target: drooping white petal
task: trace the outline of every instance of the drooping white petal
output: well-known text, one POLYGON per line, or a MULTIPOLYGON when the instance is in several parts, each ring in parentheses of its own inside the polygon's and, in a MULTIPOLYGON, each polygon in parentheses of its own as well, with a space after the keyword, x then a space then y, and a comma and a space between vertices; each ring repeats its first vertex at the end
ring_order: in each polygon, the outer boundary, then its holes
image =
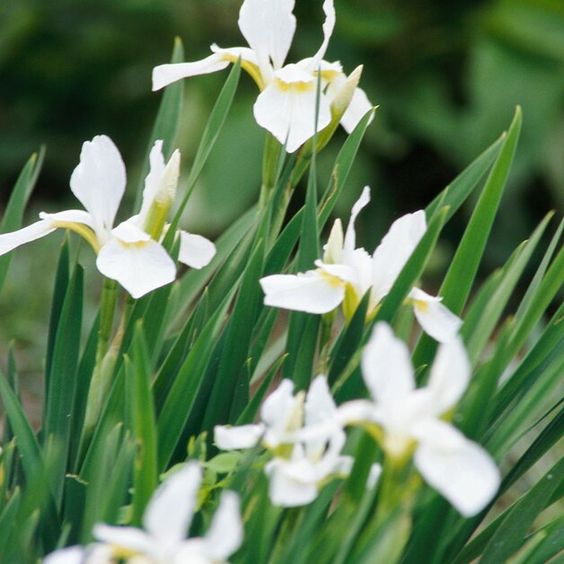
POLYGON ((337 419, 342 426, 353 424, 357 424, 361 422, 373 422, 377 416, 375 404, 370 400, 354 400, 344 403, 337 408, 337 419))
POLYGON ((159 541, 172 544, 179 542, 185 538, 193 516, 196 504, 198 491, 202 480, 202 472, 199 464, 195 462, 190 462, 163 482, 152 497, 145 511, 143 521, 145 529, 159 541))
POLYGON ((206 552, 214 562, 223 562, 241 546, 243 539, 243 528, 241 520, 239 496, 233 492, 226 491, 222 494, 219 506, 215 513, 209 530, 205 537, 206 552))
POLYGON ((430 377, 427 388, 432 394, 434 403, 436 407, 436 415, 441 415, 458 403, 469 383, 471 372, 471 368, 467 353, 460 338, 456 338, 440 346, 432 366, 430 377))
POLYGON ((219 53, 214 53, 201 60, 195 62, 166 64, 160 65, 154 68, 152 74, 152 90, 156 91, 176 81, 189 77, 211 73, 225 69, 231 62, 219 53))
POLYGON ((105 135, 97 135, 90 141, 83 142, 79 163, 71 175, 70 184, 73 193, 91 215, 98 238, 102 242, 112 228, 119 205, 125 190, 126 180, 125 166, 117 148, 111 139, 105 135))
POLYGON ((62 224, 75 223, 81 224, 94 229, 94 223, 90 214, 83 210, 66 210, 60 212, 52 213, 40 212, 39 217, 42 219, 51 221, 53 227, 66 227, 62 224))
POLYGON ((180 231, 180 249, 178 259, 182 263, 195 269, 200 269, 208 265, 216 253, 216 248, 214 244, 206 238, 200 235, 187 233, 189 232, 180 231))
POLYGON ((258 124, 267 130, 285 146, 287 152, 292 153, 315 134, 315 123, 319 132, 331 122, 331 115, 329 101, 323 93, 320 94, 319 107, 317 108, 316 80, 314 76, 302 70, 296 65, 289 65, 276 72, 274 80, 260 93, 254 105, 254 115, 258 124), (316 121, 316 108, 318 112, 316 121))
POLYGON ((70 547, 58 550, 46 556, 42 564, 83 564, 85 550, 80 546, 72 546, 70 547))
POLYGON ((269 496, 273 505, 281 507, 296 507, 308 504, 315 500, 318 494, 318 488, 316 480, 317 476, 312 466, 306 459, 302 459, 295 461, 291 461, 275 458, 266 465, 265 470, 269 477, 269 496))
POLYGON ((264 432, 264 425, 250 425, 232 426, 215 426, 214 431, 214 441, 217 447, 223 450, 245 449, 254 447, 258 443, 264 432))
POLYGON ((318 65, 324 57, 328 47, 329 42, 335 26, 336 17, 333 0, 325 0, 323 4, 323 9, 325 16, 325 20, 322 27, 324 36, 323 41, 319 49, 313 58, 313 65, 315 66, 314 70, 317 70, 318 65))
POLYGON ((359 198, 352 207, 351 214, 347 227, 344 244, 345 253, 350 253, 356 248, 356 239, 355 224, 357 216, 370 201, 370 186, 365 186, 359 198))
POLYGON ((421 438, 414 459, 416 467, 427 482, 440 493, 465 517, 470 517, 481 511, 492 499, 499 487, 500 481, 499 471, 490 455, 479 445, 467 439, 453 427, 438 419, 421 426, 420 433, 426 436, 421 438))
POLYGON ((462 324, 462 320, 441 303, 441 298, 432 296, 417 288, 413 288, 409 295, 414 307, 415 316, 425 332, 441 343, 445 343, 456 338, 459 330, 462 324))
POLYGON ((344 284, 337 279, 327 276, 316 270, 304 274, 290 275, 270 275, 259 280, 265 295, 265 305, 315 314, 322 314, 327 313, 338 307, 344 298, 345 290, 344 284))
POLYGON ((237 47, 221 48, 216 44, 212 44, 210 48, 212 52, 217 54, 226 60, 232 62, 236 62, 239 58, 254 65, 258 65, 258 60, 255 51, 249 48, 243 47, 237 47))
POLYGON ((22 245, 33 241, 43 237, 53 232, 56 228, 50 220, 41 220, 24 228, 11 232, 0 234, 0 255, 5 254, 22 245))
POLYGON ((138 298, 149 292, 174 281, 176 273, 174 262, 163 247, 130 223, 124 222, 113 231, 115 236, 101 248, 96 261, 97 268, 103 275, 120 283, 134 298, 138 298))
POLYGON ((340 123, 349 134, 354 130, 360 121, 373 107, 373 106, 363 89, 357 87, 354 92, 351 102, 342 117, 340 123))
POLYGON ((384 296, 389 292, 401 271, 426 231, 425 212, 421 210, 414 213, 405 215, 395 221, 374 252, 373 257, 373 276, 372 295, 375 302, 379 303, 384 296))
POLYGON ((145 531, 134 527, 110 526, 101 523, 95 525, 93 529, 93 536, 99 541, 122 548, 143 553, 149 553, 154 550, 155 542, 145 531))
POLYGON ((373 398, 380 403, 394 402, 408 395, 414 390, 415 386, 412 366, 408 349, 404 342, 395 337, 390 327, 385 323, 377 323, 370 339, 363 352, 361 363, 364 380, 373 398))
POLYGON ((238 23, 240 30, 250 46, 255 52, 263 75, 268 79, 270 59, 275 69, 282 67, 290 47, 296 27, 296 19, 292 12, 295 4, 294 0, 245 0, 241 6, 238 23))
POLYGON ((356 269, 346 264, 326 264, 320 260, 316 260, 315 264, 318 268, 322 276, 325 275, 330 279, 335 279, 333 283, 338 284, 340 280, 343 283, 349 283, 354 284, 357 282, 358 276, 356 269))

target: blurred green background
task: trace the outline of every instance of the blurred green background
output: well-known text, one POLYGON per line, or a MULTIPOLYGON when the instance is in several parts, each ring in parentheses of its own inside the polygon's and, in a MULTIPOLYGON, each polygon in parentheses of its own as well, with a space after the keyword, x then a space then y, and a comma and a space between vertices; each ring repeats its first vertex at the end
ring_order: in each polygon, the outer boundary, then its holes
MULTIPOLYGON (((516 104, 523 105, 524 128, 514 169, 486 262, 486 270, 502 263, 518 242, 527 236, 548 208, 564 208, 564 4, 563 0, 336 0, 337 24, 326 58, 341 61, 348 72, 361 62, 365 64, 362 85, 379 109, 364 144, 339 213, 344 215, 364 184, 372 185, 374 203, 361 221, 362 240, 370 249, 395 216, 422 207, 508 126, 516 104)), ((0 0, 0 205, 5 204, 15 178, 30 153, 42 143, 47 144, 47 158, 32 204, 32 209, 63 210, 69 203, 68 177, 78 161, 81 142, 99 133, 110 134, 123 153, 132 185, 139 181, 140 162, 161 95, 150 91, 151 67, 169 61, 174 35, 183 38, 187 61, 205 57, 212 41, 224 46, 244 45, 236 23, 240 0, 0 0)), ((214 237, 256 199, 258 191, 263 134, 252 119, 252 105, 256 92, 253 82, 244 75, 234 108, 191 202, 188 226, 214 237)), ((59 241, 44 241, 19 253, 1 301, 3 338, 31 339, 22 306, 47 317, 48 299, 40 291, 30 300, 20 280, 50 279, 59 241)), ((179 140, 185 168, 189 167, 207 115, 226 76, 225 72, 186 80, 186 115, 179 140)), ((298 28, 288 61, 312 55, 321 42, 321 0, 296 0, 298 28)), ((464 224, 462 213, 458 222, 450 225, 436 266, 441 271, 464 224)), ((320 157, 321 177, 326 179, 344 133, 340 133, 320 157)))

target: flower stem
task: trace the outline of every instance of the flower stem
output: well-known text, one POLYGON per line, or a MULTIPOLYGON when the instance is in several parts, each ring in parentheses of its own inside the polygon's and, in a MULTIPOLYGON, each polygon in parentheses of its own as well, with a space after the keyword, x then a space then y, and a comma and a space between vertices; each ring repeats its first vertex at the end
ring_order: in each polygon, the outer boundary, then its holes
POLYGON ((263 209, 266 205, 273 190, 277 179, 279 162, 282 146, 270 133, 266 134, 263 155, 262 180, 261 191, 259 201, 259 210, 263 209))

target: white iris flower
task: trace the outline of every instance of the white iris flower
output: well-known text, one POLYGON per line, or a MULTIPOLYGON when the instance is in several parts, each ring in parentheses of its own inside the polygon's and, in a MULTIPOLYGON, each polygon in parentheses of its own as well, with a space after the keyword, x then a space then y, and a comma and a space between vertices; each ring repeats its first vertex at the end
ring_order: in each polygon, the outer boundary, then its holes
MULTIPOLYGON (((71 190, 86 210, 68 210, 56 213, 40 213, 40 221, 17 231, 0 235, 0 256, 22 245, 47 235, 59 228, 69 229, 78 233, 92 246, 97 255, 96 266, 103 275, 120 283, 134 298, 138 298, 153 290, 175 280, 176 270, 175 263, 158 240, 166 226, 166 215, 173 201, 179 176, 180 154, 177 149, 166 164, 162 152, 162 141, 156 141, 150 153, 150 171, 146 178, 140 213, 114 227, 115 218, 126 186, 126 175, 125 166, 117 148, 111 139, 103 134, 83 143, 79 165, 74 169, 70 181, 71 190)), ((181 242, 179 260, 194 268, 200 268, 208 264, 215 254, 215 246, 202 236, 180 232, 181 242)))
POLYGON ((237 494, 227 491, 223 493, 219 505, 206 536, 185 539, 196 508, 198 491, 202 480, 200 464, 192 462, 171 476, 158 488, 147 506, 143 520, 144 529, 110 526, 100 524, 95 526, 93 533, 98 542, 86 548, 70 547, 51 554, 44 560, 44 564, 114 564, 122 561, 134 564, 223 564, 242 545, 243 531, 237 494))
MULTIPOLYGON (((219 71, 241 58, 242 67, 252 76, 261 91, 254 106, 254 113, 257 123, 267 130, 283 144, 288 152, 293 152, 314 135, 318 77, 322 82, 317 118, 317 132, 323 129, 331 122, 331 104, 339 95, 342 88, 346 88, 346 77, 339 62, 331 63, 323 60, 335 25, 335 13, 333 0, 325 0, 323 4, 325 19, 323 26, 323 41, 316 54, 295 64, 284 64, 296 29, 296 19, 293 14, 294 0, 244 0, 240 10, 238 25, 249 47, 221 48, 214 44, 210 47, 213 54, 200 61, 185 63, 159 65, 153 71, 153 90, 157 90, 171 83, 184 78, 219 71)), ((372 107, 365 93, 356 87, 347 109, 340 122, 348 132, 352 131, 359 121, 372 107)))
MULTIPOLYGON (((425 213, 421 210, 401 217, 395 221, 374 252, 372 256, 362 248, 356 248, 355 220, 358 214, 370 202, 370 188, 365 187, 358 201, 354 204, 345 235, 339 218, 335 221, 328 241, 324 248, 324 259, 315 261, 316 269, 294 275, 273 275, 262 278, 260 283, 265 294, 265 305, 315 314, 325 314, 342 305, 346 317, 350 318, 364 295, 369 292, 369 315, 374 314, 384 297, 389 293, 401 271, 426 231, 425 213)), ((416 318, 427 333, 440 342, 445 342, 455 337, 462 321, 441 303, 441 298, 432 296, 414 287, 406 300, 413 305, 416 318)))
POLYGON ((458 338, 440 345, 426 388, 417 388, 407 346, 394 336, 388 324, 378 323, 362 355, 362 374, 373 400, 357 400, 345 403, 339 409, 340 421, 366 425, 380 441, 386 456, 400 462, 409 460, 412 456, 416 468, 426 481, 437 490, 466 518, 479 512, 491 501, 500 484, 499 471, 489 454, 480 446, 464 437, 462 433, 442 418, 457 404, 467 387, 470 377, 470 366, 465 349, 458 338))
POLYGON ((265 400, 261 410, 261 424, 236 427, 215 426, 215 444, 223 450, 250 448, 260 441, 272 452, 273 458, 266 464, 265 471, 269 477, 269 495, 274 505, 285 507, 301 506, 312 502, 317 496, 321 487, 334 476, 348 474, 352 465, 351 457, 340 455, 347 437, 337 419, 337 409, 324 376, 318 376, 311 384, 306 396, 303 391, 293 395, 293 383, 289 380, 283 380, 279 387, 265 400), (308 429, 317 429, 312 433, 308 433, 308 429))

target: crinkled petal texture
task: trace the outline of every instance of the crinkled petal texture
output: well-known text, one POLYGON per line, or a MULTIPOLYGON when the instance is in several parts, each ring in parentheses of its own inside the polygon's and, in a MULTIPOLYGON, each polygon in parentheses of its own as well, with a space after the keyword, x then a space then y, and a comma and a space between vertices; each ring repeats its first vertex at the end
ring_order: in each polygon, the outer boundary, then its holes
POLYGON ((427 482, 438 491, 465 517, 470 517, 481 511, 492 499, 499 487, 500 481, 499 471, 489 454, 477 444, 467 439, 455 428, 439 420, 432 420, 420 425, 419 430, 420 440, 414 459, 416 467, 427 482))
POLYGON ((160 65, 154 68, 152 74, 152 88, 154 92, 176 81, 193 76, 208 74, 225 69, 231 63, 220 53, 214 53, 203 59, 195 62, 166 64, 160 65))
POLYGON ((414 313, 416 318, 424 331, 439 342, 444 343, 456 338, 459 330, 462 324, 462 320, 441 303, 441 298, 432 296, 417 288, 413 288, 409 295, 414 305, 414 313))
POLYGON ((117 148, 111 139, 105 135, 97 135, 90 141, 83 142, 79 163, 71 175, 70 184, 73 193, 91 215, 98 238, 102 244, 112 228, 118 208, 125 190, 126 182, 126 175, 125 166, 117 148))
POLYGON ((370 201, 370 186, 365 186, 360 196, 351 209, 351 215, 348 223, 343 248, 344 246, 345 256, 350 255, 355 250, 356 244, 356 239, 355 224, 358 214, 367 206, 370 201))
POLYGON ((275 79, 261 92, 254 105, 254 115, 258 124, 267 130, 285 146, 287 152, 292 153, 315 134, 315 124, 319 132, 331 122, 330 104, 326 96, 321 94, 319 100, 319 105, 317 109, 317 95, 316 80, 314 76, 301 69, 296 65, 288 65, 275 73, 275 79), (318 113, 316 120, 316 109, 318 113))
POLYGON ((327 313, 338 307, 345 297, 345 285, 339 280, 325 274, 319 270, 293 275, 272 275, 261 279, 260 283, 265 295, 265 305, 315 314, 322 314, 327 313))
POLYGON ((188 233, 184 231, 180 231, 180 248, 178 260, 194 269, 200 269, 208 265, 216 254, 216 248, 214 244, 206 238, 200 235, 188 233))
POLYGON ((223 450, 245 449, 254 447, 258 444, 264 432, 264 425, 257 425, 249 424, 238 426, 215 426, 214 431, 214 441, 217 447, 223 450))
POLYGON ((384 404, 398 401, 412 393, 415 388, 413 370, 407 346, 399 339, 395 337, 390 327, 385 323, 377 323, 370 339, 364 350, 361 361, 363 377, 372 397, 378 402, 384 404))
POLYGON ((0 234, 0 255, 5 254, 20 246, 43 237, 53 232, 56 228, 51 220, 47 219, 43 219, 19 230, 7 233, 0 234))
POLYGON ((421 210, 414 213, 405 215, 395 221, 374 252, 372 268, 373 270, 372 295, 374 303, 379 303, 383 297, 387 295, 414 250, 426 231, 425 212, 421 210))
POLYGON ((240 514, 240 503, 238 495, 230 491, 226 491, 222 494, 219 506, 215 513, 210 527, 204 539, 206 548, 206 552, 212 561, 217 562, 221 562, 226 561, 228 557, 238 550, 242 543, 243 539, 243 527, 240 514))
POLYGON ((185 538, 195 510, 198 492, 202 478, 202 472, 198 463, 190 462, 163 482, 151 499, 145 511, 143 521, 145 529, 158 541, 170 546, 180 542, 185 538))
POLYGON ((136 299, 143 296, 147 293, 174 281, 176 273, 175 264, 166 251, 160 244, 153 240, 144 232, 129 222, 124 222, 112 231, 113 238, 101 248, 96 263, 98 270, 105 276, 118 282, 136 299))
POLYGON ((313 70, 317 70, 317 68, 321 63, 324 57, 328 47, 329 41, 335 27, 336 19, 334 4, 333 0, 325 0, 323 4, 323 10, 325 15, 325 19, 322 27, 323 33, 323 40, 319 49, 312 59, 313 70))
POLYGON ((271 60, 275 69, 282 67, 290 47, 296 27, 296 19, 292 12, 295 4, 294 0, 245 0, 241 6, 238 23, 240 30, 250 46, 255 52, 263 75, 267 75, 271 60))

